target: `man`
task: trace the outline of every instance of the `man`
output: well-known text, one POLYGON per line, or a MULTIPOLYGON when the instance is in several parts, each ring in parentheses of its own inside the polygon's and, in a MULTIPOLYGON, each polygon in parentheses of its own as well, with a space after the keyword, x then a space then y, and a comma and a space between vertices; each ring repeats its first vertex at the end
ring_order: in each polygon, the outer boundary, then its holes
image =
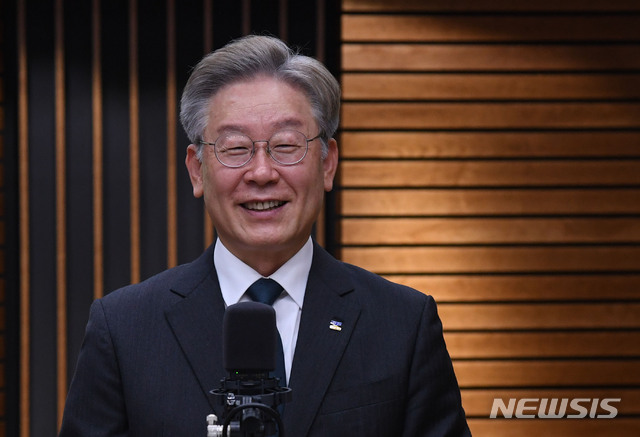
POLYGON ((89 323, 65 409, 60 436, 205 436, 205 417, 213 411, 212 391, 227 374, 222 364, 222 318, 227 306, 250 299, 247 289, 259 278, 272 278, 285 289, 273 304, 282 343, 287 385, 292 388, 293 400, 284 406, 283 421, 287 436, 365 436, 470 436, 462 408, 459 390, 443 339, 441 324, 432 298, 332 258, 311 239, 312 226, 319 213, 325 192, 331 190, 338 163, 337 143, 332 137, 338 126, 340 92, 338 83, 318 61, 293 53, 284 43, 272 37, 252 36, 237 40, 204 58, 194 69, 183 93, 180 118, 192 144, 187 149, 186 163, 196 197, 202 197, 217 231, 217 242, 194 262, 171 269, 142 282, 111 293, 92 305, 89 323))

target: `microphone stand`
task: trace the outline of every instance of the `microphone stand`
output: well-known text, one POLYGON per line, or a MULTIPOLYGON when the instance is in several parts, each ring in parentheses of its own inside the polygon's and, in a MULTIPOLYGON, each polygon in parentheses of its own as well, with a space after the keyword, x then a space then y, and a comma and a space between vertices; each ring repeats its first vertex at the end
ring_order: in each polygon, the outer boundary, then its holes
POLYGON ((277 428, 279 437, 285 437, 284 429, 278 408, 282 404, 291 400, 292 395, 290 387, 279 387, 279 378, 268 378, 268 373, 249 374, 235 372, 237 376, 221 379, 221 388, 209 391, 218 407, 223 407, 221 424, 217 424, 217 416, 211 414, 207 418, 208 437, 265 437, 274 434, 277 428))

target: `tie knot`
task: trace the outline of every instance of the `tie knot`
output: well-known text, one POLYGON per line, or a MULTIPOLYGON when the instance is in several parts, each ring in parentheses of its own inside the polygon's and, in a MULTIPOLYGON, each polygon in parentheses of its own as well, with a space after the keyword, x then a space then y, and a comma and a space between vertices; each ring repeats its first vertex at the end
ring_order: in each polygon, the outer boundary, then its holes
POLYGON ((272 305, 283 290, 283 287, 274 280, 267 278, 261 278, 252 284, 247 290, 247 294, 253 301, 262 303, 272 305))

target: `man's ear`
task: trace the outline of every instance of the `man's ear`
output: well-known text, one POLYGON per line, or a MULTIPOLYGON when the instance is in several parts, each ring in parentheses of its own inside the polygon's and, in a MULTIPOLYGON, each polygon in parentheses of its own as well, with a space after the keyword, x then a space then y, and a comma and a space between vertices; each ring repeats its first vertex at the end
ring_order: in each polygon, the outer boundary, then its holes
POLYGON ((338 156, 339 154, 336 140, 333 138, 328 139, 328 153, 326 157, 323 162, 324 180, 324 187, 326 192, 332 191, 334 178, 337 170, 338 164, 338 156))
POLYGON ((197 148, 194 144, 190 144, 187 149, 187 154, 185 160, 185 164, 187 168, 189 174, 193 189, 193 195, 197 198, 202 197, 203 193, 203 184, 202 165, 201 161, 197 158, 197 148))

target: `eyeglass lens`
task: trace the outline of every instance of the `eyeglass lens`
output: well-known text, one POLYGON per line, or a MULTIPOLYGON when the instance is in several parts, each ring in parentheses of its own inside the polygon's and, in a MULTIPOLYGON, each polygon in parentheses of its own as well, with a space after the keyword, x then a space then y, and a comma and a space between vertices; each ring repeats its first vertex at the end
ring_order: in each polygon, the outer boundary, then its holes
MULTIPOLYGON (((279 163, 287 165, 295 164, 303 159, 306 153, 308 145, 306 136, 300 132, 292 130, 286 130, 277 132, 267 141, 268 145, 267 151, 273 159, 279 163)), ((254 141, 249 137, 243 134, 234 132, 224 134, 215 142, 215 152, 218 159, 222 164, 231 167, 239 167, 246 164, 252 157, 254 153, 254 143, 261 142, 265 142, 258 140, 254 141)))

